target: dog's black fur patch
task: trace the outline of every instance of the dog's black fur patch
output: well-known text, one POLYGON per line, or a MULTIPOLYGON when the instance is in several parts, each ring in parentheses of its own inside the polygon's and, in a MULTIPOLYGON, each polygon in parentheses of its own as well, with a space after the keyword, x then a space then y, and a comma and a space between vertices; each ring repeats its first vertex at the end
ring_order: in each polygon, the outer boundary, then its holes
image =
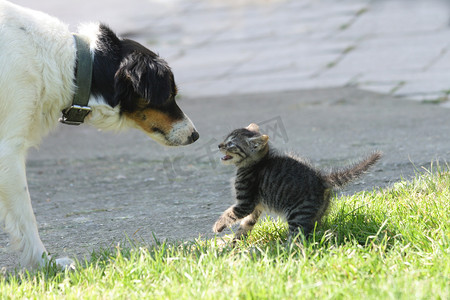
POLYGON ((177 89, 172 71, 166 62, 153 52, 137 42, 131 40, 118 38, 114 32, 102 23, 99 28, 100 32, 94 53, 93 72, 91 92, 95 96, 99 96, 103 97, 109 106, 114 107, 120 104, 121 113, 126 112, 133 112, 148 107, 156 107, 169 113, 175 118, 182 118, 183 114, 174 101, 177 93, 177 89), (142 107, 143 103, 143 99, 145 107, 142 107))

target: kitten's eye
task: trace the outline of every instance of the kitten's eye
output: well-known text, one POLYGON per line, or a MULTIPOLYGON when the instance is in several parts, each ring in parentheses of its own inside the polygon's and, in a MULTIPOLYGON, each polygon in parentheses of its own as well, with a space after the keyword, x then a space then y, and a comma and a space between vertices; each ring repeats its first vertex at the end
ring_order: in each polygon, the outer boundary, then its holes
POLYGON ((230 148, 233 147, 234 147, 234 143, 232 142, 228 142, 226 145, 226 147, 230 148))

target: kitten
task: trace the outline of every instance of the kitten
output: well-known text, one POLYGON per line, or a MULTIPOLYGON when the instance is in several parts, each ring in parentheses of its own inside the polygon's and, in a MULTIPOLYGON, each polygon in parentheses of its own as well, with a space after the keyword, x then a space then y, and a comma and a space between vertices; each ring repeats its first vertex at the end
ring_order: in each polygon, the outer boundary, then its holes
POLYGON ((233 164, 237 166, 237 172, 234 185, 237 203, 226 210, 213 226, 213 232, 220 232, 242 219, 239 227, 234 237, 235 240, 245 236, 254 226, 263 211, 268 210, 282 215, 288 221, 290 237, 298 234, 300 229, 306 236, 314 229, 315 223, 320 221, 328 207, 332 189, 341 187, 352 180, 358 178, 381 158, 381 152, 375 152, 365 159, 349 167, 328 173, 315 169, 306 162, 295 156, 280 153, 271 147, 268 142, 269 136, 260 134, 258 125, 252 123, 248 127, 235 130, 229 134, 223 143, 219 144, 219 149, 224 155, 221 159, 224 164, 233 164))

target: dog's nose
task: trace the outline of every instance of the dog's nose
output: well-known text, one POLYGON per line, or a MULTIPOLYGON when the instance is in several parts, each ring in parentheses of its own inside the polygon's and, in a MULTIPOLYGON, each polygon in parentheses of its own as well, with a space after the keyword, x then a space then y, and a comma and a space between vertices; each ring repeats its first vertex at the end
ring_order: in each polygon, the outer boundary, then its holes
POLYGON ((199 133, 196 131, 194 131, 191 136, 192 141, 194 142, 199 139, 199 133))

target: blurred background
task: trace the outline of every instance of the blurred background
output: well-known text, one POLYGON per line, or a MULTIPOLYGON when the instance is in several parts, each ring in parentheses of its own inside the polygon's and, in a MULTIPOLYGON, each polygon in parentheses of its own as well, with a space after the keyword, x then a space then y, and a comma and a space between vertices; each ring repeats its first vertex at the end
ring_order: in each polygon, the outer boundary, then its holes
POLYGON ((64 21, 74 30, 80 22, 100 21, 110 25, 121 36, 135 39, 159 53, 172 66, 182 95, 194 97, 348 86, 414 100, 439 102, 444 106, 449 106, 447 99, 450 92, 450 1, 446 0, 210 0, 64 0, 12 0, 16 3, 43 11, 64 21))

